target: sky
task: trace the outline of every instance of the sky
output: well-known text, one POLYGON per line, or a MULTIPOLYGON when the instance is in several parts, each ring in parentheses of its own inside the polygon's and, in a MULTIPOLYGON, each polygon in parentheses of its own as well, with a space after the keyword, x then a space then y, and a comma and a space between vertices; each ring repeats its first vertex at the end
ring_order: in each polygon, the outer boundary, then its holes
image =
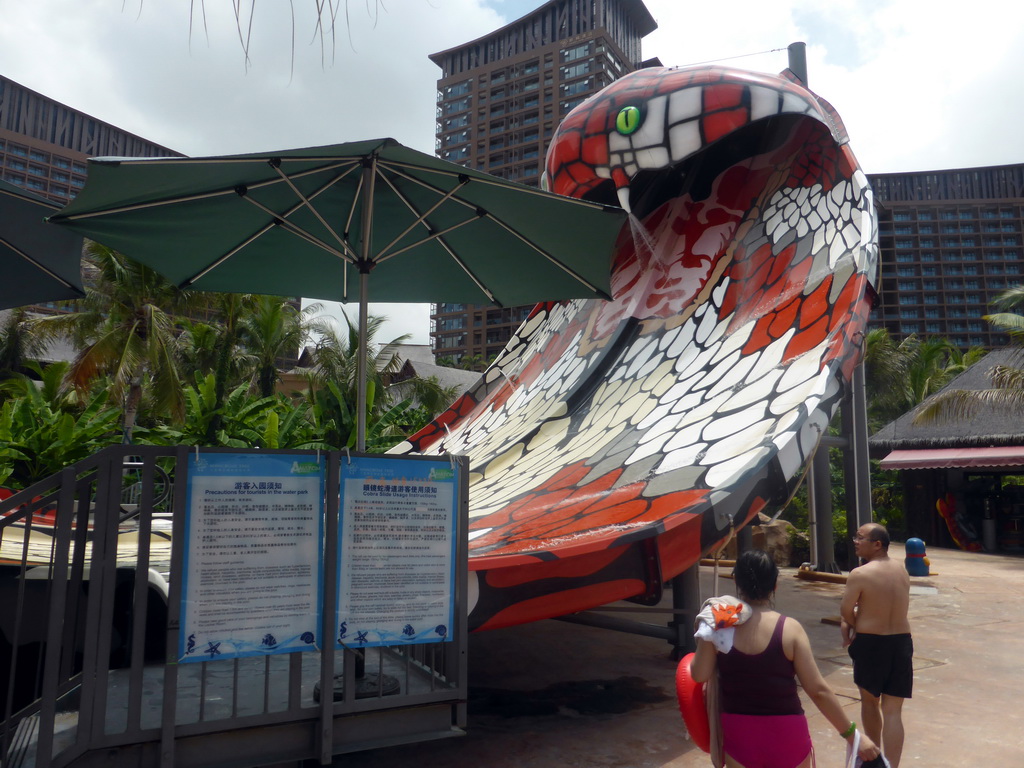
MULTIPOLYGON (((318 34, 313 0, 0 0, 0 74, 76 109, 182 153, 194 156, 277 150, 389 136, 421 151, 433 153, 435 88, 440 71, 427 56, 478 38, 544 4, 537 0, 332 0, 337 12, 334 29, 318 34), (240 25, 232 11, 238 3, 244 8, 240 25), (243 48, 239 27, 248 31, 248 49, 243 48)), ((851 145, 866 173, 883 173, 1024 162, 1024 86, 1024 4, 979 0, 967 4, 945 0, 746 0, 709 4, 675 0, 645 0, 659 28, 643 40, 643 57, 658 57, 665 66, 683 66, 714 61, 741 68, 777 73, 786 67, 789 43, 806 42, 809 86, 838 110, 851 136, 851 145)), ((408 334, 412 343, 429 343, 429 305, 376 305, 370 311, 390 317, 378 341, 408 334)))

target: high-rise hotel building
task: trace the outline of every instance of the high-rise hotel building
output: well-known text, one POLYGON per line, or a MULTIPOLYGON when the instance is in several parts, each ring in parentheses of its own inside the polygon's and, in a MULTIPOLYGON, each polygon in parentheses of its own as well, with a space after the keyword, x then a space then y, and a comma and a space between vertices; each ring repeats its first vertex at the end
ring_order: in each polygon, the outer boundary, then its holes
MULTIPOLYGON (((56 101, 0 75, 0 178, 62 205, 73 199, 86 182, 86 158, 100 156, 179 156, 179 153, 130 133, 56 101)), ((57 310, 54 304, 31 306, 34 311, 49 312, 57 310)))
MULTIPOLYGON (((641 0, 550 0, 529 14, 484 37, 429 56, 442 70, 437 84, 436 151, 441 158, 525 184, 538 186, 548 145, 557 125, 573 107, 625 74, 643 66, 640 40, 658 26, 641 0)), ((492 307, 442 303, 433 306, 431 334, 435 355, 458 360, 468 355, 486 361, 498 354, 531 307, 492 307)))
POLYGON ((881 285, 879 299, 873 314, 874 322, 887 328, 896 339, 910 335, 946 337, 963 350, 971 346, 999 347, 1009 342, 1005 334, 994 333, 982 316, 992 313, 991 301, 1007 288, 1019 286, 1024 280, 1024 164, 906 173, 868 174, 880 212, 881 285))
POLYGON ((136 157, 175 156, 179 153, 130 133, 58 102, 0 75, 0 176, 5 181, 28 189, 59 204, 68 203, 85 184, 86 158, 101 156, 131 156, 136 157))

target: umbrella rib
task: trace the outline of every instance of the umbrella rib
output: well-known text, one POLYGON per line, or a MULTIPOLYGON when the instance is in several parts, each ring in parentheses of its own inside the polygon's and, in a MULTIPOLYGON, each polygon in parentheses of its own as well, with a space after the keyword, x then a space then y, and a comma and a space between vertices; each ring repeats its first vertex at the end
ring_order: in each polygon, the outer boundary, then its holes
MULTIPOLYGON (((514 189, 519 192, 549 199, 553 198, 565 203, 569 203, 596 210, 621 211, 615 207, 567 196, 494 177, 482 177, 474 175, 468 178, 475 183, 507 189, 514 189)), ((467 175, 466 170, 458 171, 429 168, 408 163, 392 160, 382 161, 392 170, 401 168, 420 173, 431 173, 436 175, 449 177, 467 175)))
POLYGON ((483 215, 513 235, 546 259, 553 265, 561 269, 568 275, 600 296, 610 299, 606 293, 548 252, 513 228, 488 212, 484 211, 483 215))
MULTIPOLYGON (((443 239, 443 235, 479 219, 480 209, 475 209, 478 215, 437 233, 432 232, 430 237, 394 252, 375 259, 378 264, 431 240, 436 240, 449 256, 465 273, 477 287, 492 303, 499 304, 494 295, 465 263, 450 247, 443 239)), ((414 205, 392 182, 386 175, 380 173, 381 178, 385 181, 396 195, 418 218, 397 238, 379 253, 383 253, 419 223, 430 229, 425 218, 447 199, 454 199, 458 202, 464 202, 452 196, 468 182, 469 178, 465 176, 460 177, 460 184, 446 194, 433 206, 426 213, 420 214, 414 205)), ((394 172, 405 178, 405 174, 394 172)))
POLYGON ((374 259, 376 263, 381 263, 433 240, 439 240, 445 235, 474 222, 487 214, 482 214, 479 216, 468 219, 453 225, 443 230, 435 232, 430 232, 429 236, 395 251, 374 259))
POLYGON ((497 301, 493 293, 479 280, 475 274, 453 250, 449 246, 443 239, 438 238, 437 243, 448 253, 451 258, 466 274, 470 279, 487 298, 493 303, 499 306, 502 306, 501 302, 497 301))
POLYGON ((4 245, 16 254, 65 287, 78 291, 78 288, 48 268, 40 262, 27 254, 12 243, 4 238, 0 236, 0 245, 4 245))
MULTIPOLYGON (((504 229, 584 286, 602 296, 608 296, 603 291, 556 258, 547 251, 486 210, 460 198, 452 198, 457 202, 476 211, 478 216, 484 216, 504 229)), ((425 182, 400 171, 394 167, 402 164, 389 164, 389 168, 395 174, 436 192, 440 193, 440 190, 425 182)), ((615 210, 603 205, 590 205, 600 210, 615 210)), ((547 197, 552 197, 551 193, 542 193, 547 197)), ((524 187, 524 191, 531 191, 529 187, 524 187)), ((572 198, 560 198, 567 200, 572 200, 572 198)), ((456 174, 452 173, 447 175, 451 176, 456 174)), ((410 167, 405 165, 401 167, 410 167)))
POLYGON ((461 175, 458 185, 446 193, 425 212, 420 213, 416 208, 383 172, 378 167, 378 174, 385 181, 395 194, 417 218, 402 232, 378 252, 378 257, 374 260, 381 262, 389 258, 419 245, 473 220, 470 219, 440 233, 434 233, 426 218, 444 203, 450 199, 469 182, 469 178, 461 175), (383 257, 390 249, 418 225, 422 225, 431 233, 431 237, 383 257))
MULTIPOLYGON (((343 247, 348 246, 345 238, 338 234, 314 205, 295 185, 290 177, 282 171, 279 160, 276 164, 273 160, 270 164, 301 202, 286 215, 290 215, 301 206, 306 207, 320 222, 324 227, 343 247)), ((341 181, 359 166, 354 165, 335 177, 316 194, 318 195, 331 186, 341 181)))
POLYGON ((360 199, 364 182, 364 176, 361 174, 354 194, 346 222, 345 231, 346 240, 348 235, 351 230, 353 219, 357 208, 357 204, 360 199))
POLYGON ((494 303, 500 305, 493 294, 477 277, 464 261, 455 253, 442 236, 473 222, 479 219, 469 219, 444 230, 433 234, 430 237, 396 251, 376 260, 376 263, 381 263, 432 240, 436 241, 450 257, 466 274, 470 279, 485 296, 494 303))
MULTIPOLYGON (((256 208, 273 217, 274 221, 259 234, 261 234, 274 225, 282 227, 291 233, 324 250, 349 262, 354 263, 356 259, 353 254, 349 253, 351 249, 345 241, 341 241, 341 249, 337 249, 307 231, 283 218, 274 210, 253 199, 250 195, 245 194, 240 196, 256 208)), ((295 207, 301 207, 301 203, 295 207)))
POLYGON ((276 225, 273 222, 265 225, 256 232, 199 272, 181 282, 179 287, 192 285, 225 262, 246 246, 260 237, 276 225))
MULTIPOLYGON (((79 213, 65 214, 58 213, 47 218, 48 221, 72 221, 153 208, 174 204, 203 200, 237 194, 237 185, 224 189, 186 195, 182 195, 145 202, 133 203, 95 211, 87 211, 79 213)), ((321 167, 293 174, 291 178, 300 178, 310 175, 321 173, 351 166, 350 170, 359 166, 348 162, 321 167)), ((247 189, 252 190, 280 184, 281 180, 276 178, 245 185, 247 189)), ((265 165, 266 158, 259 160, 265 165)), ((162 162, 171 162, 166 159, 162 162)))

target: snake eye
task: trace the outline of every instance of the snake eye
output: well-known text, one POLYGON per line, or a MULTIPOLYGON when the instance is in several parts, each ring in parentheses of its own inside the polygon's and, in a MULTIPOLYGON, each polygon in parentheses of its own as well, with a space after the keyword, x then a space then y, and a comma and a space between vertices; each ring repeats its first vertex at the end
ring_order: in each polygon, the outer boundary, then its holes
POLYGON ((626 106, 620 110, 616 117, 615 127, 620 134, 628 136, 638 130, 642 122, 642 116, 640 110, 634 106, 626 106))

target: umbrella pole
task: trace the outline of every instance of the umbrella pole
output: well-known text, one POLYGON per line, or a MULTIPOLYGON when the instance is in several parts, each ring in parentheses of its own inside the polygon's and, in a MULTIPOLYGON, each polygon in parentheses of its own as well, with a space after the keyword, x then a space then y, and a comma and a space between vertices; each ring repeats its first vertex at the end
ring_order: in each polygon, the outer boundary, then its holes
POLYGON ((360 260, 358 264, 360 278, 359 291, 359 312, 357 374, 357 452, 363 452, 366 448, 367 372, 367 345, 369 273, 373 263, 371 259, 374 186, 377 159, 376 154, 364 159, 362 172, 363 201, 361 227, 362 238, 360 260))
POLYGON ((367 356, 368 296, 368 286, 369 274, 365 271, 360 271, 360 291, 359 310, 357 374, 358 381, 357 388, 357 443, 356 448, 358 452, 364 452, 366 448, 367 373, 367 356))

